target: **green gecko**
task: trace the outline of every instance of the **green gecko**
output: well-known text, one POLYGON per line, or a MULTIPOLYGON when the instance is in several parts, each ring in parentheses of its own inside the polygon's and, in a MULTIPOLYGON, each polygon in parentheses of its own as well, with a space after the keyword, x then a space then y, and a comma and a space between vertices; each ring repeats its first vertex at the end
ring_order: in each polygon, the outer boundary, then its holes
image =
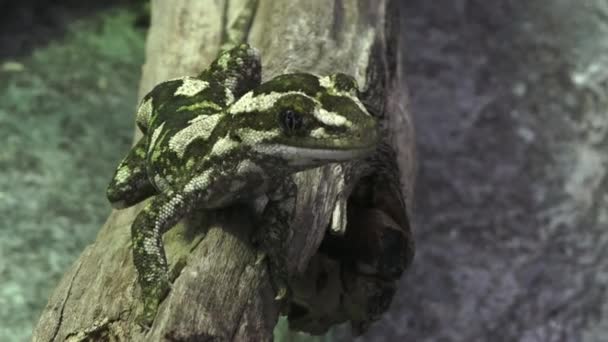
POLYGON ((296 189, 291 175, 299 171, 367 156, 375 150, 378 138, 377 123, 359 99, 356 82, 352 77, 339 73, 321 77, 306 73, 284 74, 261 84, 261 58, 255 49, 243 44, 220 54, 210 67, 195 77, 185 77, 160 83, 144 97, 137 112, 136 123, 144 134, 119 165, 107 189, 107 196, 114 208, 126 208, 154 195, 132 223, 133 258, 142 292, 144 308, 140 320, 143 325, 151 325, 161 301, 169 291, 170 283, 161 235, 194 210, 222 208, 238 202, 251 203, 260 199, 266 203, 259 220, 261 246, 268 256, 270 277, 277 293, 277 300, 286 300, 288 293, 286 259, 286 245, 291 217, 294 210, 296 189))

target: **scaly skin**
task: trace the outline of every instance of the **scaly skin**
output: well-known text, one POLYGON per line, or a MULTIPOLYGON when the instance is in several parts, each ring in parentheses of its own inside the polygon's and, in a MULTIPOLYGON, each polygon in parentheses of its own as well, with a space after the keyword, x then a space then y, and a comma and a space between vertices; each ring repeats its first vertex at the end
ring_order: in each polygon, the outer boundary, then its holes
POLYGON ((293 173, 331 163, 361 158, 374 151, 377 141, 376 122, 359 100, 356 82, 350 76, 339 74, 323 77, 303 73, 282 75, 262 84, 260 61, 256 51, 245 44, 220 54, 211 66, 196 77, 186 77, 161 83, 143 98, 137 114, 137 123, 144 135, 120 164, 107 190, 109 201, 117 208, 123 208, 137 203, 152 195, 156 195, 138 215, 132 225, 133 255, 141 287, 144 306, 141 323, 146 326, 151 324, 161 301, 169 291, 170 285, 161 235, 193 210, 221 208, 241 201, 254 201, 261 196, 269 199, 260 219, 261 231, 259 241, 269 256, 270 272, 279 300, 286 300, 288 295, 285 243, 295 203, 295 187, 290 177, 293 173))

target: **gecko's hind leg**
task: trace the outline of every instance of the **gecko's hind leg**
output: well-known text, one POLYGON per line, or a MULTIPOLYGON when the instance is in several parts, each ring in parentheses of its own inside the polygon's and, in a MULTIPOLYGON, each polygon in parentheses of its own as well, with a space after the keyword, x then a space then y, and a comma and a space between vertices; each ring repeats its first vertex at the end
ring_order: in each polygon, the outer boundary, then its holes
POLYGON ((274 195, 271 195, 270 199, 265 208, 261 218, 261 226, 256 239, 260 242, 263 249, 268 254, 269 276, 276 293, 275 301, 277 301, 282 311, 286 309, 290 297, 289 280, 289 273, 287 265, 288 251, 288 244, 290 237, 290 225, 293 213, 295 209, 296 191, 297 190, 293 181, 289 180, 279 188, 274 195))

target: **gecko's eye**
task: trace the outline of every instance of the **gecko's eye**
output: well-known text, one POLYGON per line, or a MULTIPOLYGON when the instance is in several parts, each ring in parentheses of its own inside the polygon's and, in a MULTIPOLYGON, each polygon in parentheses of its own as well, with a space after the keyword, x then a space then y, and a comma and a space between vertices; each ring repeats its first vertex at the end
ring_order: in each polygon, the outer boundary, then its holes
POLYGON ((302 115, 292 110, 288 109, 289 110, 282 111, 279 115, 279 120, 282 130, 288 135, 294 134, 301 128, 303 124, 303 120, 302 115))

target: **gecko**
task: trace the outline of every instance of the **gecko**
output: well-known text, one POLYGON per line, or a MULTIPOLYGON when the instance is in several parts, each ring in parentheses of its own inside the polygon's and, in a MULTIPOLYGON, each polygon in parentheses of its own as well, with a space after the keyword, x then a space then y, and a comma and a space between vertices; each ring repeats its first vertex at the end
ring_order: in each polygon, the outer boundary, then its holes
POLYGON ((296 186, 291 176, 295 173, 320 166, 363 158, 373 153, 378 143, 378 123, 359 99, 359 90, 355 78, 343 73, 320 76, 309 73, 292 73, 280 75, 261 83, 262 70, 259 52, 245 43, 223 52, 201 74, 166 81, 156 85, 142 100, 136 113, 136 123, 143 135, 119 164, 107 189, 107 197, 114 208, 119 209, 132 206, 148 198, 153 197, 137 215, 131 227, 133 258, 141 291, 143 311, 139 319, 142 324, 151 325, 159 305, 169 292, 170 282, 162 235, 180 220, 195 211, 223 208, 238 203, 252 203, 263 197, 265 205, 256 224, 261 232, 260 247, 268 256, 270 278, 279 300, 284 300, 288 294, 288 275, 286 265, 289 226, 295 207, 296 186))

